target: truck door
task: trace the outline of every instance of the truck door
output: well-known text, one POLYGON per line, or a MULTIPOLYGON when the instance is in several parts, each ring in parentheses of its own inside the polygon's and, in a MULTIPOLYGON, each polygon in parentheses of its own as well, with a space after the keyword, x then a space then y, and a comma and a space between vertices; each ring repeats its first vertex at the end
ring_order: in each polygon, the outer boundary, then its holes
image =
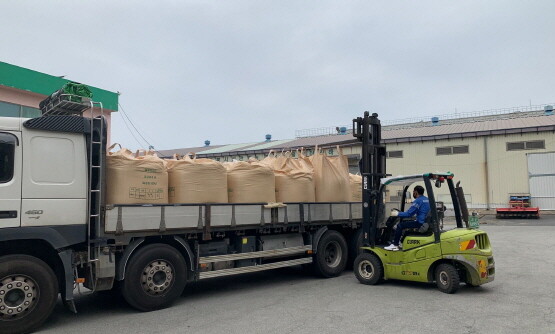
POLYGON ((21 216, 21 187, 22 159, 22 151, 20 137, 21 137, 19 132, 0 131, 0 228, 13 227, 19 227, 21 216))
POLYGON ((22 155, 24 163, 22 170, 22 202, 21 227, 35 226, 85 225, 87 221, 87 166, 85 138, 82 134, 68 133, 24 128, 22 132, 22 141, 25 149, 22 155))

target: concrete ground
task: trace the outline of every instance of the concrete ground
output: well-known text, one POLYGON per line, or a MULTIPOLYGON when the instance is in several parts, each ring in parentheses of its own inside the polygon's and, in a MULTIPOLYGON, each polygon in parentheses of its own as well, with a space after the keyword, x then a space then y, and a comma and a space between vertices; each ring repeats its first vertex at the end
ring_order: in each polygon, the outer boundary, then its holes
POLYGON ((477 289, 462 285, 457 294, 449 295, 440 292, 431 284, 391 281, 375 286, 360 285, 350 270, 339 277, 330 279, 318 279, 306 274, 299 268, 295 268, 209 280, 189 285, 180 300, 172 308, 148 313, 136 312, 119 299, 104 295, 79 296, 76 302, 79 313, 75 315, 66 311, 60 303, 40 333, 168 333, 395 333, 555 333, 555 216, 545 216, 539 220, 498 220, 485 216, 481 228, 488 232, 493 247, 496 264, 496 280, 477 289))

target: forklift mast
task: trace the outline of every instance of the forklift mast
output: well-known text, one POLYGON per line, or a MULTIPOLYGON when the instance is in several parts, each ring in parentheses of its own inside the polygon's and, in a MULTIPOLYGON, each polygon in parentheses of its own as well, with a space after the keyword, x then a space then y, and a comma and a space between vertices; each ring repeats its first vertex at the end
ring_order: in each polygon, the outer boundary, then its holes
POLYGON ((378 114, 374 113, 370 116, 369 112, 365 111, 364 116, 353 119, 353 136, 362 142, 362 146, 360 171, 362 176, 362 186, 363 222, 362 226, 363 230, 363 242, 364 246, 375 247, 378 213, 381 199, 379 198, 380 182, 381 178, 386 177, 386 146, 381 144, 381 124, 378 118, 378 114))

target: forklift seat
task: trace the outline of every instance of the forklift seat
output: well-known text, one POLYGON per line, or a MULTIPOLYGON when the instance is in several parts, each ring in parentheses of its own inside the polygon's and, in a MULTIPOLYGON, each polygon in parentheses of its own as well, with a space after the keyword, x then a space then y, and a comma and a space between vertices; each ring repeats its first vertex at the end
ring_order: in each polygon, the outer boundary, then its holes
POLYGON ((429 236, 433 234, 433 230, 431 225, 432 219, 431 214, 428 214, 425 223, 419 228, 413 228, 405 229, 402 236, 401 241, 402 242, 406 236, 429 236))

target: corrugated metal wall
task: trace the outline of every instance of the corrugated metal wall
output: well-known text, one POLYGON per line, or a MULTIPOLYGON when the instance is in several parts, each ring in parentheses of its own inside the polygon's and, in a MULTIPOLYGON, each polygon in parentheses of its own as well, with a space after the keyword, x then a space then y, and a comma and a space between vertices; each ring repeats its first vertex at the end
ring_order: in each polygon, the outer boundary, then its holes
POLYGON ((530 192, 531 196, 532 206, 545 210, 555 210, 555 152, 550 152, 546 153, 536 153, 528 154, 528 171, 530 192))

